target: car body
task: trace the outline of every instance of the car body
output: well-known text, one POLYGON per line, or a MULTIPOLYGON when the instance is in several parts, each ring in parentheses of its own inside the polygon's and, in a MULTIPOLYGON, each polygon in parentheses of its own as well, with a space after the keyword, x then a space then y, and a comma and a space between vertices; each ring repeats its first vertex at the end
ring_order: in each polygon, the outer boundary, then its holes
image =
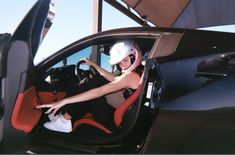
MULTIPOLYGON (((184 29, 173 29, 149 27, 142 27, 118 29, 101 32, 81 39, 65 47, 35 66, 33 60, 41 41, 50 2, 49 0, 40 0, 34 6, 13 35, 5 34, 0 34, 0 74, 1 80, 0 133, 0 153, 7 153, 235 153, 235 115, 235 77, 234 73, 235 61, 235 34, 230 33, 184 29), (144 68, 143 81, 134 103, 126 110, 118 133, 108 134, 88 124, 76 128, 73 132, 68 134, 55 132, 47 130, 41 125, 47 120, 43 110, 34 109, 36 105, 47 103, 62 99, 70 91, 77 91, 78 75, 88 77, 92 71, 84 66, 80 66, 79 60, 83 57, 89 57, 109 71, 113 71, 114 67, 108 64, 108 53, 113 44, 119 39, 132 39, 138 43, 143 53, 143 62, 144 68), (81 70, 82 74, 78 74, 81 70)), ((95 72, 90 80, 95 79, 95 72)))

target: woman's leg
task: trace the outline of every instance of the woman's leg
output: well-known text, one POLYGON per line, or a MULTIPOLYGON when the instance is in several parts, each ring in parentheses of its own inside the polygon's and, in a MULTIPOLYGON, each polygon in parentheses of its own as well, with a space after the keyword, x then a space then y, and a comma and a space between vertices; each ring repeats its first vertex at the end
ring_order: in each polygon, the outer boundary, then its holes
POLYGON ((85 102, 81 103, 77 103, 67 105, 69 106, 64 106, 62 110, 61 111, 62 115, 59 115, 58 119, 57 119, 54 121, 52 121, 44 123, 44 127, 50 130, 61 132, 63 132, 68 133, 72 131, 72 123, 74 116, 82 118, 86 112, 87 112, 88 108, 86 108, 88 104, 85 102))
MULTIPOLYGON (((100 97, 89 101, 79 103, 75 103, 67 105, 61 108, 61 109, 63 116, 59 117, 56 121, 50 122, 45 123, 44 126, 48 129, 61 132, 71 132, 72 130, 72 125, 71 121, 73 121, 79 118, 82 118, 86 113, 91 112, 100 123, 109 124, 110 120, 111 118, 113 122, 113 112, 110 113, 110 111, 105 109, 109 109, 110 108, 106 108, 102 111, 102 107, 97 106, 98 104, 105 105, 106 105, 106 101, 104 97, 100 97), (109 117, 111 116, 100 116, 105 114, 106 115, 111 115, 112 118, 109 117)), ((90 83, 89 82, 83 85, 79 88, 76 93, 80 93, 88 90, 95 87, 100 86, 108 82, 107 81, 106 79, 105 81, 103 77, 101 79, 102 82, 97 82, 100 80, 97 80, 97 79, 90 83), (95 81, 96 85, 93 85, 95 81)), ((73 92, 69 93, 69 97, 75 95, 73 90, 73 92)))
MULTIPOLYGON (((62 114, 67 114, 65 115, 64 115, 66 119, 72 118, 73 120, 77 120, 77 119, 82 117, 87 113, 89 112, 89 105, 90 103, 94 103, 105 102, 105 101, 104 97, 99 97, 101 98, 98 98, 84 102, 71 104, 65 106, 61 108, 62 114)), ((67 97, 76 95, 77 94, 90 90, 90 89, 98 87, 108 83, 108 82, 105 78, 101 76, 97 76, 97 77, 91 80, 91 78, 89 81, 82 84, 76 89, 78 90, 74 90, 70 92, 69 91, 67 97)))
POLYGON ((85 114, 89 112, 88 109, 89 111, 88 106, 89 102, 79 102, 81 103, 76 103, 65 105, 66 106, 62 107, 62 111, 61 109, 63 115, 65 119, 69 119, 69 117, 72 121, 72 122, 78 119, 83 117, 85 114))
POLYGON ((108 104, 107 103, 105 98, 103 97, 99 97, 101 98, 94 99, 86 102, 70 104, 65 106, 63 109, 64 113, 64 117, 67 118, 65 117, 69 118, 68 116, 72 117, 72 122, 76 121, 78 119, 82 118, 87 113, 91 113, 96 121, 100 123, 109 129, 113 131, 115 131, 117 128, 114 122, 114 116, 115 108, 114 108, 108 104))
POLYGON ((103 125, 107 128, 110 129, 110 130, 115 132, 117 128, 114 122, 114 116, 115 108, 114 108, 108 104, 107 103, 105 98, 102 98, 104 99, 100 102, 98 102, 91 104, 89 104, 89 109, 91 113, 92 113, 95 120, 103 125))

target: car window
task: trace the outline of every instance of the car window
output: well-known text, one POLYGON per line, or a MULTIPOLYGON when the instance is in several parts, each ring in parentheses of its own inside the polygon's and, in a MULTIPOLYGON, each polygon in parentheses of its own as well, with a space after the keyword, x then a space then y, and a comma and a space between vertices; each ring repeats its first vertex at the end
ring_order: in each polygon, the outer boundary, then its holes
MULTIPOLYGON (((83 58, 88 58, 92 60, 92 53, 93 51, 100 52, 101 54, 100 66, 106 70, 110 72, 114 71, 113 70, 113 65, 112 67, 109 63, 109 55, 102 53, 104 48, 101 47, 106 46, 103 44, 98 46, 93 44, 80 50, 74 51, 73 54, 62 59, 58 62, 53 65, 47 70, 47 74, 45 79, 44 80, 48 83, 52 84, 52 73, 53 75, 57 74, 61 76, 72 77, 76 77, 78 73, 77 72, 78 70, 77 65, 79 61, 83 58), (94 49, 95 47, 95 51, 94 49)), ((90 68, 90 66, 85 64, 79 64, 79 69, 85 70, 89 70, 90 68)))
POLYGON ((101 53, 101 67, 110 72, 112 72, 112 67, 109 62, 109 56, 103 53, 101 53))
MULTIPOLYGON (((88 58, 90 57, 92 49, 91 47, 88 47, 84 49, 80 51, 79 51, 72 55, 64 59, 58 63, 53 66, 53 68, 56 68, 61 67, 67 65, 76 65, 79 61, 80 59, 85 57, 88 58)), ((88 69, 88 67, 89 66, 85 65, 80 66, 84 69, 88 69)))
MULTIPOLYGON (((76 72, 76 67, 75 67, 80 60, 80 59, 85 57, 89 58, 91 54, 92 48, 91 46, 88 47, 83 49, 79 51, 75 51, 75 53, 65 58, 57 63, 51 67, 49 68, 47 77, 45 79, 46 82, 52 84, 52 75, 51 71, 55 72, 56 69, 57 74, 61 74, 61 76, 73 77, 75 78, 77 73, 76 72)), ((87 65, 80 65, 80 68, 86 70, 90 69, 89 68, 89 66, 87 65)))

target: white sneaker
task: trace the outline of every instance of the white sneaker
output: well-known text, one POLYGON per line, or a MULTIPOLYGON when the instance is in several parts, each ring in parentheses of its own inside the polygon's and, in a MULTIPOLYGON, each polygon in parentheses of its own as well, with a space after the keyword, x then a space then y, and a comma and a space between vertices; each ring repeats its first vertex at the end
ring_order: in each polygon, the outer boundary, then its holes
POLYGON ((71 120, 68 120, 64 119, 64 118, 61 114, 58 119, 56 121, 48 122, 44 123, 44 127, 50 130, 61 132, 68 133, 72 131, 72 125, 71 120))
POLYGON ((52 113, 48 115, 49 120, 53 122, 54 121, 55 121, 59 118, 61 114, 60 113, 56 115, 55 115, 52 113))

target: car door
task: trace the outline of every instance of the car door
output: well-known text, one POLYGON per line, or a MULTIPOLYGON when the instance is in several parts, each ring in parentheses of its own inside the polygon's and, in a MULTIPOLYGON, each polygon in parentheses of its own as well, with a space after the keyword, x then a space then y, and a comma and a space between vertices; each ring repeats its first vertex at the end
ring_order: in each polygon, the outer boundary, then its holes
POLYGON ((0 75, 1 83, 0 118, 0 153, 25 153, 27 148, 27 133, 32 130, 36 120, 40 117, 41 112, 34 109, 34 106, 37 102, 37 97, 35 92, 34 83, 35 72, 34 71, 33 59, 36 54, 38 48, 50 25, 51 24, 47 24, 48 20, 50 6, 51 0, 38 0, 22 21, 12 36, 9 34, 0 34, 0 75), (27 102, 30 103, 30 106, 26 106, 23 104, 27 102), (32 111, 36 112, 34 115, 32 111))

